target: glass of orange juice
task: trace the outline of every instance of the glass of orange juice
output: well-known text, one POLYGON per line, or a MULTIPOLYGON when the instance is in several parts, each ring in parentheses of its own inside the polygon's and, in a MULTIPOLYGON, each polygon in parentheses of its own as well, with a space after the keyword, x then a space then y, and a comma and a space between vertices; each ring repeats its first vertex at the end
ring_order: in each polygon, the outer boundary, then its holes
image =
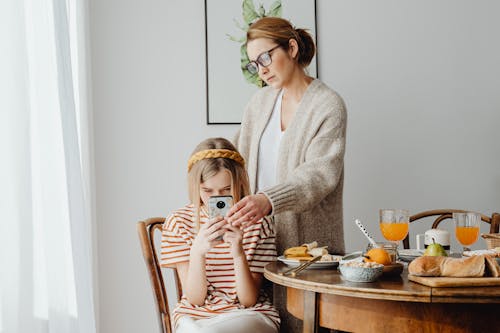
POLYGON ((403 240, 407 236, 409 228, 409 211, 405 209, 380 209, 380 229, 384 238, 396 244, 396 249, 399 242, 403 240))
POLYGON ((455 223, 455 236, 459 243, 463 245, 463 251, 468 251, 470 250, 469 246, 473 244, 477 241, 479 234, 481 217, 479 213, 471 212, 464 212, 462 213, 453 213, 453 219, 455 223))

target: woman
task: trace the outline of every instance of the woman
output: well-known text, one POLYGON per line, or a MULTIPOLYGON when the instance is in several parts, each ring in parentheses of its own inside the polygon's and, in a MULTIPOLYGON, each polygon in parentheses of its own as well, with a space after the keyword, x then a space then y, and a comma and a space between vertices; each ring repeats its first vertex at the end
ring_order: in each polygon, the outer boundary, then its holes
MULTIPOLYGON (((229 221, 237 226, 254 223, 267 215, 274 215, 276 226, 276 238, 278 255, 286 248, 314 241, 321 245, 328 245, 330 253, 344 253, 342 210, 343 166, 345 143, 346 113, 342 98, 322 82, 307 75, 305 67, 309 65, 315 53, 315 45, 309 33, 302 29, 295 29, 287 20, 267 16, 250 25, 247 35, 247 52, 250 62, 246 69, 257 74, 268 85, 256 93, 247 105, 236 141, 236 146, 247 162, 252 192, 256 194, 244 198, 235 205, 228 214, 229 221)), ((297 329, 283 309, 283 291, 275 290, 275 304, 281 308, 282 332, 292 332, 297 329)))

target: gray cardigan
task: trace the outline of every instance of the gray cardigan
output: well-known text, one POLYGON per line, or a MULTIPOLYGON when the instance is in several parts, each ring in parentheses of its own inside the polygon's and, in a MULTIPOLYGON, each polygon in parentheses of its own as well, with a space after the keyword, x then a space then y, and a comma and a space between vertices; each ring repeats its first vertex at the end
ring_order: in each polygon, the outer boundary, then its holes
MULTIPOLYGON (((277 249, 280 254, 287 248, 316 240, 320 246, 328 245, 330 253, 344 253, 342 202, 343 182, 343 165, 345 146, 345 136, 347 116, 343 100, 339 95, 319 80, 313 80, 304 94, 294 117, 283 135, 278 154, 277 177, 278 185, 259 191, 267 195, 271 202, 277 230, 277 249)), ((268 86, 259 90, 249 102, 244 113, 241 127, 235 141, 237 148, 246 160, 252 192, 255 192, 257 172, 259 141, 271 115, 279 90, 268 86)))

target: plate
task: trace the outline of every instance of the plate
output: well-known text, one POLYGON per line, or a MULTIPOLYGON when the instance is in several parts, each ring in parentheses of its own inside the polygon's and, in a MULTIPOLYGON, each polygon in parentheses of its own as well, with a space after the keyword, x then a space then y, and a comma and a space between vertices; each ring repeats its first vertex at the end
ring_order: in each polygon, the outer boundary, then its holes
POLYGON ((341 258, 340 264, 343 264, 352 261, 363 261, 363 252, 361 251, 357 251, 348 254, 341 258))
POLYGON ((423 250, 411 249, 400 249, 402 250, 398 250, 398 255, 399 259, 406 262, 410 262, 418 257, 422 256, 422 255, 424 251, 423 250))
POLYGON ((399 263, 393 263, 395 264, 388 265, 384 265, 383 271, 383 275, 388 276, 396 276, 401 274, 403 270, 404 267, 403 264, 399 263))
MULTIPOLYGON (((337 261, 318 261, 314 263, 313 263, 307 268, 316 269, 320 269, 333 267, 337 267, 341 258, 343 258, 341 256, 333 255, 334 259, 337 259, 337 261)), ((303 263, 304 263, 304 261, 300 261, 293 259, 288 259, 283 256, 279 256, 278 259, 280 261, 291 267, 296 267, 303 263)))

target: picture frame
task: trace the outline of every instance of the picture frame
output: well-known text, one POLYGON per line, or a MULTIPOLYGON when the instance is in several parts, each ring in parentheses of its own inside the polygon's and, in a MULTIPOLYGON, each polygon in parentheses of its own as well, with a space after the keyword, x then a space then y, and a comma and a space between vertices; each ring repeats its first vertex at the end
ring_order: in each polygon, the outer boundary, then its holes
MULTIPOLYGON (((246 30, 249 24, 249 13, 266 16, 278 16, 289 20, 295 27, 306 29, 311 33, 313 40, 317 41, 316 6, 316 0, 205 0, 206 96, 206 117, 208 125, 225 124, 240 124, 245 107, 253 94, 259 89, 259 85, 254 82, 259 77, 249 78, 250 74, 243 69, 246 55, 244 44, 246 37, 246 30)), ((308 74, 313 77, 318 77, 317 55, 315 55, 307 69, 308 74)), ((252 22, 260 17, 256 17, 252 22)))

